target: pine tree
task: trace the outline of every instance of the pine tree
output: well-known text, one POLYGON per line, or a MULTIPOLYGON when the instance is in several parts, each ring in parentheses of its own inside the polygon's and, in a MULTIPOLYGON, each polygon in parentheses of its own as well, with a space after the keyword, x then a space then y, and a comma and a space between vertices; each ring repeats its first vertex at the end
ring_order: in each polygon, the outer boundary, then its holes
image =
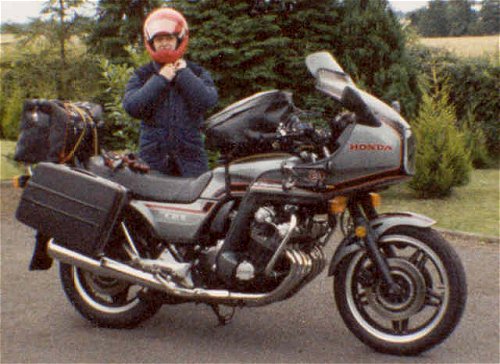
POLYGON ((414 123, 414 131, 417 139, 416 174, 410 183, 410 187, 421 197, 444 197, 450 194, 453 188, 468 183, 471 167, 470 154, 467 150, 464 135, 455 126, 456 118, 455 110, 449 101, 449 88, 445 85, 440 87, 436 77, 433 78, 432 90, 428 89, 424 92, 418 116, 414 123))
POLYGON ((129 45, 137 45, 142 44, 142 26, 146 16, 149 12, 163 4, 162 0, 99 0, 97 7, 97 21, 89 31, 89 35, 86 40, 87 45, 92 53, 103 55, 116 63, 128 62, 128 53, 124 48, 129 45))
POLYGON ((41 12, 50 16, 50 22, 52 23, 60 54, 60 63, 58 67, 58 74, 56 79, 57 85, 57 97, 62 99, 67 98, 67 91, 66 86, 68 82, 66 72, 67 66, 66 51, 67 43, 71 37, 75 34, 74 30, 77 22, 78 16, 75 11, 79 7, 83 4, 83 0, 47 0, 41 12))
POLYGON ((322 1, 318 0, 287 2, 289 1, 212 0, 189 3, 179 1, 171 3, 185 13, 190 25, 190 47, 187 56, 202 64, 212 72, 220 92, 222 106, 258 91, 271 88, 289 89, 295 92, 294 98, 299 107, 315 105, 319 102, 311 99, 310 95, 317 94, 313 87, 313 81, 304 64, 305 56, 313 51, 329 50, 353 76, 370 90, 390 101, 397 98, 410 110, 414 104, 411 84, 415 78, 406 64, 403 33, 397 19, 389 10, 385 0, 370 0, 322 1))
POLYGON ((338 35, 338 39, 335 46, 340 52, 340 59, 344 68, 356 81, 377 96, 389 102, 397 100, 403 105, 403 112, 407 115, 411 115, 415 112, 416 102, 413 90, 416 86, 416 73, 410 66, 410 61, 407 57, 405 46, 405 36, 395 15, 388 8, 387 0, 346 0, 339 5, 340 14, 339 22, 335 25, 338 35))

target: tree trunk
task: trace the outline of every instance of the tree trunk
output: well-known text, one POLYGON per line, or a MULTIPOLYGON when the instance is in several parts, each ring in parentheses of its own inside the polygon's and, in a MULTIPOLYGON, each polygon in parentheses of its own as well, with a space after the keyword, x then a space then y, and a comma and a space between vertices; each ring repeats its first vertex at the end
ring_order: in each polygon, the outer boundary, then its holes
POLYGON ((64 19, 65 15, 65 5, 64 0, 59 0, 59 10, 60 26, 59 33, 60 55, 60 61, 59 78, 57 82, 58 86, 58 91, 57 89, 59 99, 66 99, 66 60, 65 43, 66 45, 65 23, 64 19))

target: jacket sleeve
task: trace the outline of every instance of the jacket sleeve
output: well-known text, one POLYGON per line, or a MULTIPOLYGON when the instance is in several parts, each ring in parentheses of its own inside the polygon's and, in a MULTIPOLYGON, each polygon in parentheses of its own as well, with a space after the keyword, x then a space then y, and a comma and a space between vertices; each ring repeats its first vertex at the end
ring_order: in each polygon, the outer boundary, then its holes
POLYGON ((203 69, 198 77, 191 69, 187 67, 179 72, 175 79, 175 87, 179 89, 185 100, 194 111, 201 114, 217 104, 218 100, 218 93, 209 72, 203 69))
POLYGON ((169 81, 163 77, 157 74, 152 75, 145 83, 141 78, 136 71, 127 84, 122 104, 126 112, 130 115, 135 118, 146 120, 150 118, 153 112, 169 84, 169 81))

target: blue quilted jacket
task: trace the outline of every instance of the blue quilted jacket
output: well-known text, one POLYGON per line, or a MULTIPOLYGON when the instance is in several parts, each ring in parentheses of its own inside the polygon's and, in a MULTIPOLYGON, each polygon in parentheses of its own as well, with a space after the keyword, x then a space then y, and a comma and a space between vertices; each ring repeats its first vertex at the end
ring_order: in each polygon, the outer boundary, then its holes
POLYGON ((158 74, 161 65, 155 62, 151 62, 137 69, 128 82, 123 100, 123 107, 134 118, 141 119, 140 134, 140 157, 148 163, 152 169, 168 174, 175 174, 188 177, 198 176, 208 170, 208 162, 201 132, 204 113, 218 102, 218 94, 210 74, 202 67, 192 62, 187 62, 187 67, 179 71, 173 80, 169 81, 158 74))

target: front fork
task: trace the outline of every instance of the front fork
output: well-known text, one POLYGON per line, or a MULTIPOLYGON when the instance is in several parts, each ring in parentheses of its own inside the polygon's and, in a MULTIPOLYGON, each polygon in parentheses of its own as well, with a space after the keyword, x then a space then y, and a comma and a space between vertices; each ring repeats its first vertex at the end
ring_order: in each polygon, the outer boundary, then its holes
POLYGON ((357 198, 351 198, 348 204, 348 209, 354 224, 354 233, 357 238, 363 241, 368 256, 373 263, 385 282, 389 288, 389 292, 396 293, 400 290, 399 286, 394 280, 390 273, 389 266, 385 257, 379 250, 376 239, 378 238, 368 222, 378 217, 377 213, 371 198, 367 193, 357 198))

